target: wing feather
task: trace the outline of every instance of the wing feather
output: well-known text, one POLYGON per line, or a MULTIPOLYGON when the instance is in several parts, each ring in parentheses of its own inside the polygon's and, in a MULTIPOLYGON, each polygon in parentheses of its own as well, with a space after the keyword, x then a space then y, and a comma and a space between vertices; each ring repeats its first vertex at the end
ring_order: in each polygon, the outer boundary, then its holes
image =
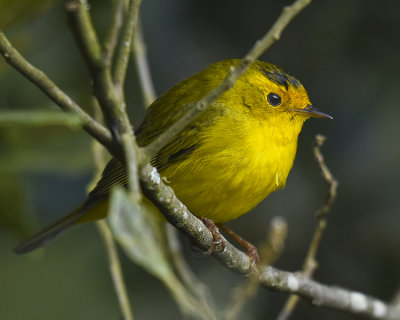
MULTIPOLYGON (((142 147, 149 144, 175 122, 182 117, 188 109, 189 104, 199 100, 212 89, 217 86, 222 79, 224 79, 232 63, 227 61, 225 66, 226 72, 220 73, 210 69, 217 67, 213 65, 199 73, 183 81, 176 86, 170 89, 160 97, 147 109, 145 119, 135 132, 136 138, 139 146, 142 147)), ((151 164, 160 170, 185 159, 193 153, 202 143, 202 133, 206 127, 210 126, 216 118, 224 115, 224 109, 220 105, 216 108, 211 107, 197 118, 155 155, 151 161, 151 164)), ((127 180, 125 169, 123 164, 118 160, 114 158, 107 165, 100 180, 95 187, 89 194, 85 204, 90 204, 101 199, 107 197, 112 188, 120 186, 126 186, 127 180)))

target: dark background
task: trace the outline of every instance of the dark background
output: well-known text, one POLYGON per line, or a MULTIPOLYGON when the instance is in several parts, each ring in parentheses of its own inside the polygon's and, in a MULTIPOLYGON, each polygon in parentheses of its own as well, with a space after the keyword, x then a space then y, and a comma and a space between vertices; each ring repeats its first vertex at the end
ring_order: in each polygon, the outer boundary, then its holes
MULTIPOLYGON (((314 105, 334 116, 335 120, 309 120, 299 138, 298 155, 284 190, 274 193, 251 213, 229 224, 234 230, 256 245, 264 240, 270 219, 277 215, 285 216, 290 226, 284 253, 275 266, 294 272, 300 269, 314 228, 314 213, 325 200, 326 188, 312 155, 310 146, 317 132, 329 137, 323 149, 327 164, 339 181, 338 198, 331 212, 318 256, 319 266, 314 278, 322 283, 342 286, 387 300, 391 299, 400 282, 399 188, 400 136, 399 80, 400 62, 400 1, 339 0, 333 1, 315 1, 298 16, 284 32, 282 38, 260 59, 283 66, 300 79, 306 88, 314 105)), ((90 148, 91 139, 84 131, 52 126, 44 128, 0 128, 0 319, 121 319, 110 277, 103 248, 93 224, 84 225, 70 232, 43 251, 27 256, 14 256, 12 247, 25 237, 74 208, 85 196, 85 190, 94 170, 90 148)), ((168 1, 144 0, 140 11, 154 83, 158 94, 211 63, 222 59, 242 57, 273 23, 287 1, 172 0, 168 1)), ((6 32, 12 42, 35 65, 42 69, 63 89, 82 105, 89 106, 90 87, 87 72, 67 26, 62 4, 55 4, 33 18, 28 14, 15 22, 7 22, 6 32)), ((125 276, 136 319, 181 319, 177 306, 161 283, 133 264, 121 254, 125 276)), ((1 60, 0 65, 0 108, 8 110, 54 110, 58 109, 42 93, 1 60)), ((200 258, 190 250, 188 241, 181 237, 188 261, 200 278, 209 286, 216 304, 222 309, 230 299, 232 288, 243 280, 225 269, 213 258, 200 258)), ((287 296, 261 289, 256 297, 250 300, 239 319, 275 319, 287 296)), ((130 67, 127 85, 128 105, 136 125, 140 123, 144 107, 140 95, 134 63, 130 67)), ((302 300, 292 319, 352 319, 356 317, 321 308, 314 308, 302 300)), ((111 14, 110 2, 93 2, 92 12, 99 30, 106 30, 111 14)))

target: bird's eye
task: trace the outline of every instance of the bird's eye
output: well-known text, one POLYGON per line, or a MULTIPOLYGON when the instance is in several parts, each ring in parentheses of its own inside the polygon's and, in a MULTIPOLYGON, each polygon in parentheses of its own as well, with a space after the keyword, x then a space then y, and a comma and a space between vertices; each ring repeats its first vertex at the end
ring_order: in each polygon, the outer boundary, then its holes
POLYGON ((280 105, 281 103, 281 98, 278 94, 274 93, 269 93, 267 97, 268 101, 271 106, 276 107, 280 105))

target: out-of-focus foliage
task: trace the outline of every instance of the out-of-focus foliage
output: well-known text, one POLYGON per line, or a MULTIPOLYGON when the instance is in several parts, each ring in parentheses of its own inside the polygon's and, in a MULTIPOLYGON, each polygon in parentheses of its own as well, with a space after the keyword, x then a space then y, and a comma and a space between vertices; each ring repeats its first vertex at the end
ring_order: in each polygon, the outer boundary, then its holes
MULTIPOLYGON (((389 300, 400 282, 400 234, 399 193, 400 167, 398 90, 400 69, 400 25, 398 17, 400 2, 393 0, 382 1, 378 7, 373 0, 342 0, 338 1, 315 1, 292 22, 279 41, 261 59, 283 66, 303 82, 314 105, 334 116, 334 121, 309 120, 300 136, 298 154, 285 189, 272 195, 253 211, 229 224, 235 231, 255 244, 263 241, 269 220, 276 215, 285 215, 289 226, 286 248, 276 266, 291 271, 300 269, 314 226, 313 214, 324 200, 325 186, 312 156, 310 145, 316 132, 328 136, 322 151, 329 167, 339 181, 338 198, 330 214, 318 257, 319 267, 314 277, 323 283, 339 285, 389 300)), ((90 139, 85 132, 59 127, 39 128, 0 128, 0 318, 18 320, 33 319, 118 319, 119 312, 102 246, 92 226, 88 224, 70 232, 40 253, 18 258, 10 251, 26 231, 54 220, 75 207, 83 198, 94 168, 90 146, 90 139)), ((247 3, 228 0, 210 1, 171 0, 167 1, 142 0, 141 19, 155 85, 159 94, 178 82, 215 61, 243 56, 249 48, 271 25, 283 6, 292 1, 275 1, 255 0, 247 3)), ((31 62, 43 70, 90 113, 90 85, 85 67, 67 26, 62 2, 55 2, 51 8, 36 19, 26 19, 5 31, 11 40, 31 62)), ((136 319, 180 319, 178 307, 160 282, 123 257, 123 267, 136 319)), ((55 110, 53 103, 0 59, 0 110, 55 110)), ((195 272, 210 287, 216 306, 222 308, 229 301, 234 284, 242 280, 229 272, 212 258, 199 258, 199 254, 190 250, 186 239, 182 237, 188 260, 195 272)), ((275 318, 286 297, 263 289, 246 307, 240 319, 256 319, 275 318)), ((130 65, 126 93, 130 112, 135 126, 141 121, 144 107, 140 97, 134 64, 130 65)), ((301 302, 294 318, 338 320, 355 319, 348 315, 317 308, 301 302)), ((91 1, 94 22, 102 31, 109 26, 111 1, 91 1)))
POLYGON ((18 231, 22 237, 25 237, 34 230, 31 226, 38 227, 38 224, 33 222, 32 210, 31 209, 32 205, 31 196, 24 188, 23 182, 15 175, 8 175, 3 173, 1 176, 0 193, 0 201, 1 223, 5 228, 18 231))
POLYGON ((141 200, 135 199, 127 194, 124 190, 116 190, 111 196, 110 215, 109 213, 108 220, 118 242, 131 260, 141 266, 150 273, 162 281, 173 297, 184 315, 193 315, 198 319, 210 320, 214 318, 207 305, 202 305, 190 292, 174 273, 174 264, 170 261, 168 253, 168 242, 165 233, 163 222, 157 209, 151 202, 146 199, 141 200))
POLYGON ((47 10, 54 1, 55 0, 26 0, 22 1, 8 0, 0 0, 0 6, 1 10, 0 15, 0 29, 6 29, 20 23, 27 22, 36 17, 40 14, 47 10))

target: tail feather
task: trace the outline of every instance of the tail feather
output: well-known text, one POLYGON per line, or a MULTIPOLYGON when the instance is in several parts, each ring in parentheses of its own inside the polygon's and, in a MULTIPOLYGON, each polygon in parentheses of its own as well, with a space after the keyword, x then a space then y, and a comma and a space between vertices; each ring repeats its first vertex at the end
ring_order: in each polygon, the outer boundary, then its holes
POLYGON ((18 245, 13 251, 18 254, 23 254, 28 253, 36 249, 44 246, 72 227, 79 222, 82 216, 86 211, 84 207, 82 205, 76 209, 66 216, 58 220, 30 238, 18 245))

